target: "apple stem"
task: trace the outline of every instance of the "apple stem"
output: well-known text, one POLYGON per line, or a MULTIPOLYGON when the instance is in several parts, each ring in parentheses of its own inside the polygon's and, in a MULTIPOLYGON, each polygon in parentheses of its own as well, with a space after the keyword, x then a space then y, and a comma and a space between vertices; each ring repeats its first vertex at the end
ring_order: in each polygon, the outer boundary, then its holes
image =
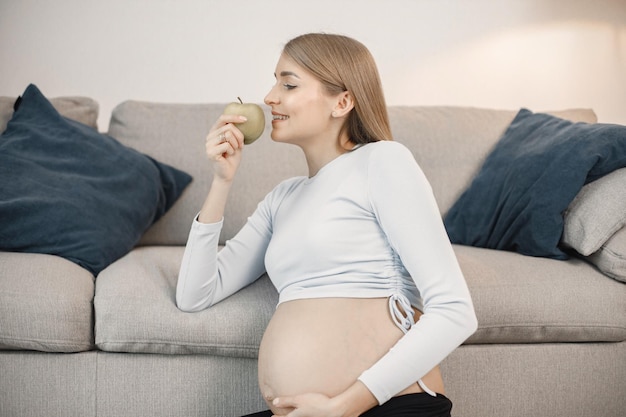
POLYGON ((243 104, 243 102, 240 97, 237 97, 237 99, 241 102, 239 103, 243 104))

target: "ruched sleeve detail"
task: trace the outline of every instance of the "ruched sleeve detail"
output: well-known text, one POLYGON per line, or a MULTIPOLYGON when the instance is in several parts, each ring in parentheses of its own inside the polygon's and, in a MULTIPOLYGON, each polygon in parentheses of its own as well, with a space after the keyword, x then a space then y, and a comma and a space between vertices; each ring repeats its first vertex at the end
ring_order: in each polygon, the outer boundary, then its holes
POLYGON ((371 152, 368 175, 370 200, 378 220, 391 246, 397 253, 415 283, 423 302, 423 314, 419 319, 387 354, 359 377, 381 404, 419 380, 469 337, 478 327, 469 291, 446 232, 429 183, 409 150, 401 143, 391 142, 371 152))

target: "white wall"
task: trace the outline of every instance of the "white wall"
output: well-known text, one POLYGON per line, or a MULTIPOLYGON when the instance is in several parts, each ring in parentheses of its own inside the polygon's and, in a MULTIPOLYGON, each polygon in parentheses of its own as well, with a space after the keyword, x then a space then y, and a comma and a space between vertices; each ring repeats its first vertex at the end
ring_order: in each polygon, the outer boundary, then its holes
POLYGON ((46 96, 83 95, 96 99, 101 105, 100 129, 106 130, 112 107, 126 99, 172 102, 229 102, 240 96, 248 101, 260 102, 273 82, 273 70, 283 43, 295 35, 311 31, 336 32, 353 36, 367 45, 377 59, 389 104, 448 104, 516 109, 523 106, 537 111, 570 107, 593 107, 601 121, 626 124, 626 0, 311 0, 30 0, 0 0, 0 95, 19 95, 30 82, 37 84, 46 96))

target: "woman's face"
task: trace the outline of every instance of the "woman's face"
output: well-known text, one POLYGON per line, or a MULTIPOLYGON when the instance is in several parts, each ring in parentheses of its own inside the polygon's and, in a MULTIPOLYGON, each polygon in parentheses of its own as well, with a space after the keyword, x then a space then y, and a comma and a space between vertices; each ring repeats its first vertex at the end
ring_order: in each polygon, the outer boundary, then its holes
POLYGON ((332 113, 337 103, 336 98, 327 93, 318 79, 287 56, 281 55, 276 67, 276 82, 263 101, 272 108, 272 129, 271 136, 274 141, 296 144, 302 146, 317 143, 316 138, 327 136, 331 133, 332 113))

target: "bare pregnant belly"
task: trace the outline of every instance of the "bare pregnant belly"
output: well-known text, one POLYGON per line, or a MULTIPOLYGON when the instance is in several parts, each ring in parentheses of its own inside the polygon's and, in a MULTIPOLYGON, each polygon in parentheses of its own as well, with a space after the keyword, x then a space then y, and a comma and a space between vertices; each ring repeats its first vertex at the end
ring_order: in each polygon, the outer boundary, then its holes
MULTIPOLYGON (((268 326, 261 343, 259 355, 259 383, 261 391, 269 406, 274 397, 311 392, 334 396, 342 392, 355 382, 364 370, 368 369, 394 345, 404 335, 393 322, 389 313, 387 299, 322 298, 290 301, 280 304, 268 326)), ((443 393, 443 384, 438 366, 422 379, 427 386, 437 392, 443 393)), ((400 394, 423 391, 415 383, 400 394)))

